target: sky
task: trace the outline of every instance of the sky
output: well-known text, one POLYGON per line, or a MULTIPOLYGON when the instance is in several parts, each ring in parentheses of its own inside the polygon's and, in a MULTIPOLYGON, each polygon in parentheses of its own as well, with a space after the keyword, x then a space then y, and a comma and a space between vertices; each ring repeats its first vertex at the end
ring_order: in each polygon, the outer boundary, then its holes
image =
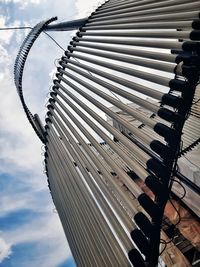
MULTIPOLYGON (((43 152, 42 144, 33 131, 26 118, 16 91, 13 79, 13 72, 14 62, 20 46, 29 30, 5 31, 0 33, 0 97, 1 101, 0 110, 0 267, 75 267, 60 221, 48 189, 46 177, 44 173, 43 152)), ((100 1, 94 0, 61 0, 57 1, 49 0, 0 0, 0 27, 33 26, 42 20, 57 16, 59 21, 71 20, 88 16, 97 6, 100 1)), ((63 51, 45 35, 41 34, 32 49, 25 67, 23 80, 25 100, 32 113, 38 113, 44 121, 46 110, 45 106, 47 102, 49 89, 55 72, 56 60, 62 56, 63 51)), ((75 32, 50 33, 65 49, 75 32)))

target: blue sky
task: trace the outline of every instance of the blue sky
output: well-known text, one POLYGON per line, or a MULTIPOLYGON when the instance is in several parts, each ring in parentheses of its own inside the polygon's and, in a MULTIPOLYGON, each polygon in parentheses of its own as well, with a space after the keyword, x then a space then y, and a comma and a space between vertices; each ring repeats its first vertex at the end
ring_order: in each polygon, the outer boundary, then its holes
MULTIPOLYGON (((44 168, 42 151, 40 142, 27 121, 17 95, 13 80, 13 69, 14 61, 21 43, 28 32, 28 31, 17 31, 1 32, 0 37, 0 82, 1 86, 0 93, 1 104, 0 115, 0 225, 0 267, 73 267, 75 266, 59 219, 49 193, 47 185, 46 177, 43 173, 44 168)), ((71 0, 61 0, 57 1, 49 0, 0 0, 0 27, 13 26, 33 26, 40 21, 54 16, 58 16, 59 21, 81 18, 89 15, 91 11, 95 9, 99 1, 95 0, 79 0, 75 1, 71 0)), ((44 119, 45 115, 45 104, 47 101, 47 96, 55 68, 54 61, 62 56, 62 52, 46 35, 41 35, 35 44, 31 52, 26 65, 24 77, 24 92, 26 101, 32 112, 37 113, 44 119)), ((74 32, 66 33, 51 33, 61 45, 66 48, 74 32)))

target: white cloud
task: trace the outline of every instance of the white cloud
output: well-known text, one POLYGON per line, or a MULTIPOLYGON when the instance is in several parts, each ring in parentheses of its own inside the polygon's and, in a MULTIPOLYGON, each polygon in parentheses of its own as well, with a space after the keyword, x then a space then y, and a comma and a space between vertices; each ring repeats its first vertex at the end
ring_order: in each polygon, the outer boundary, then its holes
POLYGON ((19 8, 21 9, 25 9, 29 4, 37 4, 35 5, 41 4, 39 3, 43 1, 39 0, 5 0, 5 3, 14 3, 19 4, 19 8))
MULTIPOLYGON (((5 46, 11 43, 11 38, 12 38, 14 34, 16 34, 17 40, 18 42, 22 42, 21 41, 23 34, 24 33, 19 30, 14 31, 12 30, 1 30, 0 39, 1 45, 5 46)), ((6 23, 6 17, 4 16, 0 16, 0 26, 1 28, 12 27, 19 27, 20 25, 20 21, 18 20, 13 21, 15 22, 9 23, 9 27, 6 23)))
POLYGON ((0 238, 0 263, 6 258, 8 258, 11 254, 12 253, 11 250, 11 246, 2 238, 0 238))
MULTIPOLYGON (((7 50, 1 45, 0 46, 0 66, 1 64, 4 69, 6 67, 9 62, 10 58, 7 50)), ((4 77, 5 75, 2 71, 0 74, 0 80, 2 80, 6 77, 4 77)))
MULTIPOLYGON (((13 31, 1 31, 0 38, 0 42, 5 44, 9 44, 11 38, 13 34, 13 31)), ((0 27, 2 28, 6 27, 6 17, 4 16, 0 16, 0 27)))
MULTIPOLYGON (((24 183, 24 186, 22 185, 23 183, 21 183, 21 190, 17 190, 16 187, 12 188, 12 185, 4 192, 1 193, 0 200, 0 218, 8 215, 12 213, 12 212, 16 212, 24 210, 32 211, 38 213, 51 213, 54 207, 53 203, 48 200, 50 200, 50 196, 48 196, 48 192, 47 185, 46 180, 43 185, 44 186, 39 186, 37 183, 34 189, 34 187, 31 183, 29 184, 24 183), (42 200, 43 205, 41 205, 41 198, 42 200)), ((18 179, 18 183, 20 183, 20 179, 18 179)))
POLYGON ((78 0, 76 1, 76 5, 78 12, 77 18, 81 18, 89 16, 98 6, 99 4, 105 2, 103 1, 92 0, 88 1, 78 0))
POLYGON ((37 218, 26 224, 9 231, 4 231, 2 234, 3 239, 0 239, 0 251, 2 251, 1 257, 1 261, 7 257, 11 254, 12 247, 17 245, 26 243, 33 244, 38 244, 39 250, 37 253, 37 257, 35 257, 33 261, 29 261, 29 259, 22 263, 21 267, 32 267, 36 266, 43 267, 53 267, 57 266, 63 262, 66 258, 66 257, 70 256, 70 251, 67 245, 67 242, 62 230, 59 220, 54 216, 58 216, 54 213, 48 213, 41 218, 37 218))
MULTIPOLYGON (((2 100, 1 104, 0 121, 1 136, 0 139, 0 146, 1 152, 0 159, 4 159, 5 164, 7 163, 6 167, 7 169, 9 164, 9 172, 16 171, 17 169, 30 170, 38 174, 42 172, 41 164, 41 160, 40 153, 41 155, 40 143, 36 136, 34 135, 32 127, 29 124, 22 109, 22 108, 12 81, 8 71, 1 74, 2 79, 0 81, 2 85, 0 92, 0 97, 2 100)), ((5 166, 1 165, 1 171, 7 171, 2 169, 5 166)))

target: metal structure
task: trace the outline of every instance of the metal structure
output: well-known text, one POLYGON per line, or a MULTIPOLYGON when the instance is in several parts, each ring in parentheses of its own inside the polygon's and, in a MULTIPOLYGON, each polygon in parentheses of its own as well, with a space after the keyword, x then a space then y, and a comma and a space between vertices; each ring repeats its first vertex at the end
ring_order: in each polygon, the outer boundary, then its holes
POLYGON ((35 131, 45 145, 46 150, 45 155, 46 170, 51 194, 59 215, 77 266, 115 266, 153 267, 157 266, 160 253, 160 236, 164 210, 170 194, 179 155, 199 142, 198 131, 195 127, 199 125, 199 93, 196 88, 199 82, 199 70, 200 32, 199 9, 200 1, 178 0, 155 1, 151 0, 110 0, 101 5, 90 17, 72 22, 48 25, 54 18, 38 24, 26 38, 17 57, 15 67, 15 81, 21 101, 27 116, 35 131), (80 27, 59 63, 49 102, 45 128, 43 127, 37 115, 33 116, 25 104, 22 92, 22 77, 25 61, 34 41, 43 30, 67 30, 80 27), (110 109, 111 104, 138 122, 135 126, 110 109), (110 125, 104 118, 104 113, 122 126, 121 130, 110 125), (127 102, 132 102, 146 110, 146 114, 135 108, 128 107, 127 102), (181 147, 181 138, 184 125, 186 125, 184 147, 181 147), (195 129, 195 140, 192 139, 188 130, 191 126, 195 129), (151 195, 146 195, 145 184, 151 191, 151 195), (138 178, 143 182, 138 184, 138 178))

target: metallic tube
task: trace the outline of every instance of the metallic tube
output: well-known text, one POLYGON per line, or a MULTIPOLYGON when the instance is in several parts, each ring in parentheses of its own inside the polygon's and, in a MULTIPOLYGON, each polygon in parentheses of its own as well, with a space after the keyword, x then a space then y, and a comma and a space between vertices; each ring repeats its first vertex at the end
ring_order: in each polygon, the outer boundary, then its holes
MULTIPOLYGON (((93 86, 88 83, 86 83, 83 79, 79 79, 79 78, 73 75, 73 76, 70 74, 71 77, 73 77, 72 79, 78 82, 85 87, 103 98, 114 105, 118 107, 129 114, 130 115, 134 117, 143 123, 147 125, 153 129, 156 123, 154 120, 148 118, 141 113, 126 105, 112 97, 100 90, 93 86)), ((68 64, 67 67, 68 69, 72 70, 77 73, 83 75, 81 76, 86 77, 89 79, 93 81, 96 81, 98 85, 98 79, 99 78, 95 79, 96 77, 93 76, 80 70, 80 69, 75 68, 72 66, 68 64), (94 78, 94 79, 91 78, 95 77, 94 78)), ((63 70, 60 70, 60 72, 66 75, 69 74, 65 71, 63 70)))
POLYGON ((83 47, 106 51, 109 51, 122 54, 128 55, 132 55, 134 56, 147 58, 156 60, 170 62, 174 64, 177 56, 169 53, 158 52, 148 51, 130 48, 113 46, 103 45, 101 43, 97 45, 95 43, 81 42, 82 41, 76 42, 72 42, 73 47, 74 46, 83 47))
POLYGON ((199 19, 199 11, 184 11, 186 12, 182 12, 170 14, 164 14, 158 15, 160 14, 155 15, 139 16, 138 17, 136 16, 125 18, 121 18, 111 19, 110 20, 108 15, 108 19, 105 20, 105 19, 97 21, 95 21, 89 18, 87 22, 92 24, 90 25, 105 25, 112 24, 129 23, 140 22, 144 22, 149 23, 147 22, 165 21, 169 21, 169 20, 173 21, 182 20, 199 19))
MULTIPOLYGON (((137 197, 142 193, 141 189, 131 180, 129 176, 122 171, 115 163, 114 161, 110 160, 111 159, 110 158, 104 151, 102 155, 104 158, 116 172, 127 186, 132 193, 137 197)), ((92 129, 96 131, 96 133, 100 136, 114 148, 114 150, 118 151, 119 153, 123 153, 123 152, 119 150, 117 146, 107 135, 103 133, 103 131, 99 128, 89 119, 74 105, 69 101, 65 98, 66 103, 72 107, 77 114, 84 119, 86 123, 92 127, 92 129)), ((121 135, 116 129, 113 129, 112 134, 116 133, 116 138, 119 138, 123 141, 128 144, 130 148, 135 146, 126 138, 121 135)), ((56 97, 54 97, 54 98, 59 105, 68 115, 70 114, 70 118, 74 120, 73 116, 70 113, 56 97)), ((76 124, 79 128, 83 130, 84 129, 81 124, 78 120, 76 120, 76 124)), ((139 151, 138 153, 138 157, 142 157, 146 156, 144 152, 139 151)), ((88 135, 85 130, 85 135, 86 133, 88 137, 88 135)))
MULTIPOLYGON (((81 68, 106 78, 112 81, 118 82, 120 84, 137 91, 147 95, 149 95, 150 88, 142 86, 133 82, 131 82, 122 78, 120 78, 115 75, 110 74, 99 70, 97 68, 93 68, 89 66, 69 59, 70 60, 65 60, 68 62, 73 65, 81 67, 81 68)), ((159 106, 157 106, 143 99, 123 90, 118 87, 111 84, 102 80, 103 79, 99 79, 98 81, 100 85, 101 85, 115 93, 116 93, 123 97, 128 99, 128 100, 132 101, 137 104, 150 110, 157 113, 158 109, 159 111, 159 106)), ((68 67, 68 64, 61 64, 65 67, 68 67)), ((92 80, 97 81, 95 77, 91 77, 92 80)))
POLYGON ((136 6, 144 5, 149 3, 150 2, 154 2, 157 0, 143 0, 137 1, 127 0, 125 1, 115 1, 115 3, 111 2, 106 3, 100 10, 99 8, 99 11, 106 12, 111 9, 113 8, 117 8, 117 9, 121 6, 125 6, 126 3, 126 7, 133 6, 133 5, 136 6))
MULTIPOLYGON (((95 64, 98 66, 102 66, 107 68, 110 69, 133 76, 137 77, 138 78, 147 80, 151 82, 159 84, 165 86, 169 86, 169 83, 171 79, 158 75, 152 74, 144 71, 140 71, 135 69, 121 66, 115 64, 102 61, 85 56, 73 53, 69 53, 66 55, 76 58, 81 59, 88 62, 95 64)), ((140 92, 145 94, 149 93, 149 96, 158 99, 162 98, 163 94, 163 93, 160 92, 152 89, 148 92, 145 90, 146 91, 140 92)))
POLYGON ((51 180, 51 184, 54 189, 51 192, 53 200, 59 213, 59 215, 62 224, 69 244, 72 251, 72 254, 74 258, 77 265, 83 266, 87 266, 88 262, 88 252, 90 251, 90 247, 88 246, 88 242, 85 241, 83 245, 83 243, 84 237, 87 236, 87 232, 83 232, 83 227, 80 227, 78 222, 81 220, 76 219, 75 211, 71 208, 69 199, 68 198, 65 202, 65 198, 67 198, 66 194, 62 193, 63 188, 61 185, 59 188, 59 183, 56 183, 54 180, 55 177, 59 177, 59 179, 61 179, 57 170, 52 170, 54 162, 53 160, 48 159, 47 161, 49 173, 49 179, 51 180), (79 232, 77 232, 77 227, 79 230, 79 232), (75 223, 75 218, 76 220, 76 224, 75 223), (75 224, 76 228, 75 230, 75 224))
MULTIPOLYGON (((87 237, 90 235, 91 231, 88 232, 87 230, 88 221, 86 225, 79 225, 82 208, 80 211, 81 205, 77 207, 77 201, 73 200, 72 189, 69 191, 68 187, 65 181, 66 175, 62 172, 62 168, 59 163, 57 163, 56 159, 53 153, 48 152, 48 156, 47 161, 49 169, 50 175, 52 174, 52 177, 57 178, 55 182, 54 178, 50 181, 54 184, 55 190, 59 193, 55 195, 60 196, 60 202, 64 204, 58 204, 58 208, 62 205, 64 207, 63 211, 65 212, 67 219, 64 225, 68 223, 72 233, 76 241, 76 247, 78 250, 78 258, 85 264, 91 261, 88 256, 91 252, 91 247, 90 240, 92 240, 87 237)), ((84 220, 87 218, 83 218, 83 222, 84 220)), ((66 232, 66 233, 68 237, 68 232, 66 232)), ((95 242, 94 245, 96 247, 95 242)))
POLYGON ((154 38, 163 38, 185 39, 189 39, 191 31, 175 31, 169 30, 163 31, 159 30, 161 31, 126 31, 128 32, 122 31, 118 31, 114 32, 114 31, 90 32, 90 31, 85 32, 81 32, 80 31, 79 36, 100 36, 119 37, 135 37, 154 38))
POLYGON ((154 40, 156 41, 148 40, 142 40, 134 39, 130 40, 117 38, 111 38, 107 37, 103 38, 86 37, 84 36, 83 38, 75 37, 76 40, 79 41, 94 43, 98 43, 99 44, 103 43, 107 44, 113 44, 126 45, 135 46, 150 47, 154 48, 173 49, 182 49, 182 46, 183 42, 170 41, 154 40))
MULTIPOLYGON (((136 127, 130 124, 127 120, 123 119, 114 112, 101 103, 91 96, 80 89, 68 80, 60 76, 57 77, 60 78, 60 79, 72 88, 82 96, 83 96, 87 99, 93 104, 104 112, 113 119, 117 121, 126 128, 130 130, 137 138, 141 139, 141 141, 147 143, 148 145, 153 141, 150 137, 149 139, 145 134, 142 134, 140 130, 136 127)), ((81 106, 82 106, 90 115, 91 111, 89 108, 85 107, 86 105, 77 98, 68 90, 63 86, 59 84, 56 85, 61 89, 75 101, 81 106)), ((69 74, 66 75, 72 79, 74 77, 69 74)), ((92 117, 95 118, 97 120, 96 116, 92 117)), ((95 114, 94 112, 93 116, 95 114)))
POLYGON ((86 23, 88 18, 82 18, 84 19, 80 19, 71 21, 63 22, 55 24, 47 25, 44 29, 44 31, 69 31, 80 28, 81 27, 86 23))
MULTIPOLYGON (((144 5, 145 4, 140 3, 141 5, 135 7, 135 3, 132 4, 132 3, 124 5, 124 6, 115 7, 105 10, 97 10, 93 16, 93 18, 95 17, 99 17, 105 15, 109 15, 111 11, 113 15, 114 14, 117 14, 121 12, 122 13, 129 11, 138 11, 152 9, 152 8, 167 7, 179 4, 182 4, 190 2, 190 0, 171 0, 167 1, 157 1, 156 3, 152 3, 144 5)), ((139 1, 142 2, 144 1, 139 1)))
MULTIPOLYGON (((90 227, 90 231, 94 229, 93 236, 96 231, 97 233, 97 237, 93 239, 96 244, 99 238, 100 244, 96 248, 101 248, 101 252, 104 256, 105 262, 107 257, 107 266, 121 266, 118 262, 123 261, 125 255, 120 249, 118 243, 103 217, 101 212, 97 204, 88 190, 85 186, 82 180, 81 175, 78 180, 78 173, 75 167, 71 161, 69 157, 67 157, 66 149, 63 150, 62 146, 57 143, 55 137, 54 138, 53 148, 56 149, 56 144, 57 144, 59 152, 58 156, 58 160, 62 163, 64 158, 68 162, 65 172, 71 171, 71 173, 74 177, 74 180, 69 177, 72 183, 75 187, 77 192, 76 196, 78 196, 78 190, 80 190, 80 201, 82 200, 82 205, 85 204, 85 212, 87 212, 87 219, 91 218, 91 221, 88 225, 90 227), (90 216, 91 213, 91 217, 90 216)), ((50 134, 55 136, 55 132, 53 130, 51 126, 49 126, 51 130, 50 134)), ((63 164, 63 171, 65 168, 66 164, 63 164)), ((98 251, 95 253, 99 253, 99 249, 98 251)), ((99 266, 101 265, 96 265, 99 266)))
MULTIPOLYGON (((105 176, 106 180, 108 177, 107 183, 108 183, 113 187, 116 192, 116 194, 119 199, 119 201, 124 209, 130 217, 131 219, 138 212, 137 208, 134 206, 132 201, 128 198, 126 194, 119 189, 119 185, 114 181, 113 176, 105 170, 104 166, 100 164, 98 159, 95 154, 92 153, 91 149, 84 147, 89 155, 92 155, 92 159, 98 167, 101 172, 105 176)), ((64 109, 65 112, 79 128, 81 131, 85 136, 91 143, 99 154, 105 159, 105 161, 109 163, 111 167, 116 173, 121 180, 125 176, 127 176, 129 180, 130 178, 123 172, 122 172, 109 156, 104 151, 101 146, 96 140, 79 122, 73 115, 70 111, 65 108, 64 109)), ((55 104, 52 104, 53 107, 62 119, 67 125, 75 136, 79 141, 81 137, 74 128, 69 121, 57 107, 55 104)), ((55 117, 54 111, 50 110, 52 114, 54 114, 55 117)), ((61 105, 62 107, 62 102, 61 105)))
MULTIPOLYGON (((95 197, 95 198, 100 205, 103 210, 106 214, 106 216, 117 234, 122 242, 127 252, 128 252, 133 248, 133 244, 127 236, 126 232, 123 230, 122 225, 118 222, 118 218, 117 218, 108 204, 106 199, 103 195, 104 193, 104 189, 103 192, 96 186, 96 182, 100 179, 98 174, 97 173, 88 162, 84 160, 85 158, 80 148, 74 140, 75 139, 71 138, 69 132, 66 131, 66 128, 62 130, 67 134, 67 137, 71 139, 68 141, 64 134, 63 133, 58 126, 58 125, 54 119, 52 121, 55 127, 59 133, 65 145, 68 149, 70 154, 74 159, 80 169, 81 173, 85 176, 85 180, 93 193, 95 197), (91 171, 91 173, 94 178, 94 179, 91 179, 88 175, 88 173, 85 166, 85 162, 87 162, 87 165, 91 171), (73 146, 73 150, 71 146, 71 144, 73 146)), ((107 194, 107 196, 109 200, 109 194, 107 194)))
MULTIPOLYGON (((144 181, 149 174, 136 162, 131 162, 129 158, 125 156, 125 155, 111 139, 97 126, 73 104, 59 91, 56 90, 56 92, 85 122, 104 140, 112 147, 112 149, 122 157, 139 177, 141 177, 144 181)), ((104 120, 94 112, 86 106, 83 102, 79 101, 79 99, 68 92, 64 92, 71 96, 70 97, 92 116, 97 121, 107 130, 112 134, 119 140, 123 142, 129 149, 131 148, 137 156, 137 157, 145 162, 152 158, 151 157, 147 155, 130 141, 125 137, 120 132, 110 125, 104 120)), ((133 194, 137 194, 139 188, 135 185, 135 189, 137 188, 138 189, 132 191, 133 194)), ((131 185, 130 181, 127 181, 127 184, 131 185)), ((62 85, 58 86, 63 89, 62 85)))
POLYGON ((93 26, 89 24, 86 23, 82 28, 83 31, 90 30, 117 30, 124 29, 122 30, 131 29, 176 29, 191 28, 192 26, 192 20, 188 20, 186 21, 176 21, 152 22, 146 23, 141 22, 135 23, 117 24, 112 25, 112 24, 107 25, 103 25, 93 26))
MULTIPOLYGON (((89 170, 94 178, 96 183, 100 189, 99 191, 104 193, 103 194, 106 199, 110 204, 117 214, 129 232, 133 230, 132 229, 136 227, 132 221, 129 218, 122 207, 118 204, 116 199, 110 191, 108 187, 104 183, 102 177, 98 172, 98 166, 94 165, 94 160, 92 159, 96 159, 96 155, 92 154, 92 150, 88 149, 88 146, 83 139, 79 135, 78 139, 81 140, 81 146, 85 147, 87 155, 91 156, 92 155, 92 157, 90 157, 92 161, 89 161, 87 157, 80 148, 80 145, 77 144, 71 134, 60 120, 57 115, 53 114, 53 118, 51 115, 50 119, 55 127, 55 128, 59 133, 63 140, 67 137, 76 152, 76 156, 80 158, 83 163, 84 161, 84 165, 87 170, 89 170), (65 133, 66 137, 62 134, 65 133)), ((107 179, 107 175, 103 176, 107 179)))
POLYGON ((124 17, 143 16, 151 14, 156 14, 158 13, 159 15, 169 13, 169 14, 173 14, 175 12, 186 11, 191 10, 195 10, 199 8, 200 2, 198 1, 191 3, 185 3, 187 4, 181 3, 181 2, 174 5, 169 5, 168 7, 167 2, 169 1, 165 1, 166 6, 158 8, 148 8, 144 10, 136 10, 131 8, 119 10, 119 12, 114 11, 110 11, 108 15, 107 12, 104 16, 104 14, 101 16, 95 16, 90 19, 90 21, 98 21, 106 19, 108 16, 110 20, 111 19, 114 19, 119 18, 119 19, 124 17))
POLYGON ((83 53, 86 55, 93 55, 101 57, 115 60, 133 64, 149 68, 151 68, 159 70, 173 73, 173 72, 175 68, 176 64, 168 63, 157 62, 144 59, 136 58, 124 55, 122 56, 120 55, 107 52, 105 53, 101 51, 96 51, 85 48, 83 49, 79 47, 70 47, 70 51, 75 51, 83 53))

